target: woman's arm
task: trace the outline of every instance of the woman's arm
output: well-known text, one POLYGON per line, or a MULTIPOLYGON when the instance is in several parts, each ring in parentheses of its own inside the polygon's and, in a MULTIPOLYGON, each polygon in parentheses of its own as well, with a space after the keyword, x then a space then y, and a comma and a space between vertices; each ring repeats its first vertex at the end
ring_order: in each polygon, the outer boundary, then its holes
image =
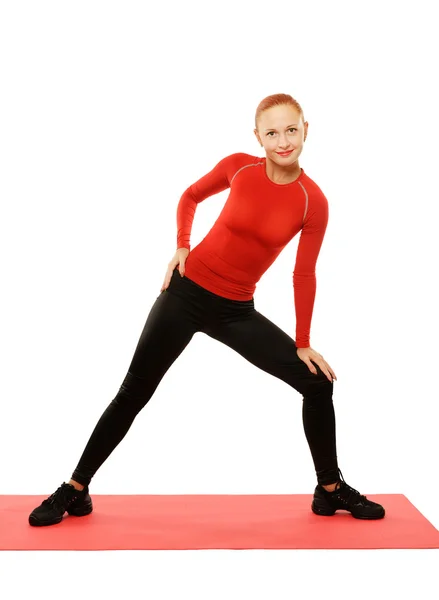
POLYGON ((296 318, 296 348, 305 348, 310 347, 310 330, 316 291, 316 275, 315 271, 317 259, 322 245, 328 221, 328 201, 322 193, 317 194, 310 199, 308 211, 302 230, 298 246, 293 276, 294 295, 296 318))
POLYGON ((197 206, 201 201, 230 187, 230 182, 236 172, 241 166, 243 162, 248 161, 248 155, 241 153, 235 153, 222 159, 212 170, 186 189, 181 197, 177 207, 177 248, 186 248, 190 250, 190 237, 194 218, 197 206))

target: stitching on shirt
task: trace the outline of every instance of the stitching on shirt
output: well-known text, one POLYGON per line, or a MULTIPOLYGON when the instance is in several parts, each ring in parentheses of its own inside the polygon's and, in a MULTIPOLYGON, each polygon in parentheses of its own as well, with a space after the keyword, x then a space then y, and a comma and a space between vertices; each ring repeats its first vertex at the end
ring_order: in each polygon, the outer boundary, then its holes
POLYGON ((305 208, 305 210, 303 218, 303 222, 304 224, 306 213, 307 213, 308 205, 308 195, 307 191, 301 182, 299 181, 298 183, 302 188, 305 194, 306 203, 305 208))
MULTIPOLYGON (((306 189, 300 181, 298 183, 302 188, 304 192, 305 196, 305 211, 303 217, 303 225, 304 223, 308 208, 308 194, 306 189)), ((259 161, 261 162, 245 165, 242 167, 235 173, 230 182, 230 188, 231 186, 233 181, 237 174, 244 169, 248 167, 256 166, 264 164, 263 163, 263 161, 259 161)))
POLYGON ((248 167, 257 166, 263 164, 262 161, 261 162, 249 164, 250 165, 245 165, 242 167, 235 173, 230 182, 230 187, 232 183, 237 174, 242 170, 248 167))

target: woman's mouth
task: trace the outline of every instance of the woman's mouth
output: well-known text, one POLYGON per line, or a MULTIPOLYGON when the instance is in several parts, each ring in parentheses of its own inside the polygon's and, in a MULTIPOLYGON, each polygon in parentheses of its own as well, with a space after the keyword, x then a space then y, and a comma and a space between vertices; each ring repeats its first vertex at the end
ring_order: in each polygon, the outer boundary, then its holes
POLYGON ((278 155, 284 157, 288 156, 294 151, 292 150, 288 152, 277 152, 278 155))

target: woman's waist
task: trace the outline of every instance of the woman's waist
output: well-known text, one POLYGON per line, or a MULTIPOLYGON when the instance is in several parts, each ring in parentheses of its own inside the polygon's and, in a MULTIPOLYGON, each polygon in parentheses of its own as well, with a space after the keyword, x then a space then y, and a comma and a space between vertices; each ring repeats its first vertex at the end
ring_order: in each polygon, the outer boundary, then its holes
POLYGON ((185 269, 185 275, 194 282, 215 294, 234 300, 249 300, 253 298, 256 285, 260 275, 254 271, 244 270, 229 262, 224 258, 213 252, 203 248, 199 245, 190 252, 186 260, 185 269))

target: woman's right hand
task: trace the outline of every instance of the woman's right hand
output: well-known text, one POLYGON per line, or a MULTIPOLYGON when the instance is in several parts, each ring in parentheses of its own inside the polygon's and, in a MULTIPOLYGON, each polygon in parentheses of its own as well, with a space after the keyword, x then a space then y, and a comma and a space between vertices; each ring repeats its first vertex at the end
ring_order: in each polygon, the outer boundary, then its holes
POLYGON ((161 290, 161 292, 165 290, 169 286, 171 278, 176 266, 179 265, 179 271, 181 276, 183 277, 185 270, 185 263, 190 251, 186 248, 179 248, 170 262, 169 262, 167 271, 161 290))

